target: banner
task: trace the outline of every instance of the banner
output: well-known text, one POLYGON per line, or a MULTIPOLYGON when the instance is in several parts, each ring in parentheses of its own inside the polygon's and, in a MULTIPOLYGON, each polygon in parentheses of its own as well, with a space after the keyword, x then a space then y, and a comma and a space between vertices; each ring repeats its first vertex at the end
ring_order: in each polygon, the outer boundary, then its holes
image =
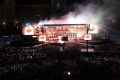
POLYGON ((23 35, 34 35, 35 33, 35 27, 34 29, 31 25, 31 27, 23 27, 22 32, 23 35))
POLYGON ((90 34, 85 34, 84 39, 85 40, 92 40, 92 35, 90 34))
POLYGON ((99 26, 91 26, 89 32, 90 30, 90 34, 99 33, 99 29, 100 31, 99 26))

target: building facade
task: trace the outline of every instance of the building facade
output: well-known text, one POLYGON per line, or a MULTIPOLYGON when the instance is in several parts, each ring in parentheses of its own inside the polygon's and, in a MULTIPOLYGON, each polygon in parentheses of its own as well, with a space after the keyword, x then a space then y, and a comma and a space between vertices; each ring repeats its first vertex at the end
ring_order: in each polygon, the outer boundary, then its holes
POLYGON ((9 25, 14 26, 14 22, 15 16, 14 18, 15 12, 15 0, 3 0, 1 5, 0 6, 0 26, 2 27, 9 26, 7 25, 11 26, 9 25))
POLYGON ((34 2, 27 0, 26 1, 26 2, 23 0, 3 0, 0 5, 0 27, 11 27, 15 26, 19 23, 33 22, 37 22, 40 21, 41 17, 42 19, 49 18, 51 17, 49 16, 56 14, 65 8, 66 4, 66 0, 43 0, 45 1, 41 0, 33 0, 34 2))

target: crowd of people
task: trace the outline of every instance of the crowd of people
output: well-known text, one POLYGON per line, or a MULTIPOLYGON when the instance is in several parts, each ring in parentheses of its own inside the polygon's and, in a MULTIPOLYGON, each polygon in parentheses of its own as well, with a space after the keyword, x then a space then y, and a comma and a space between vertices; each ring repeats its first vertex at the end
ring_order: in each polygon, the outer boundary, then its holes
POLYGON ((75 44, 70 44, 70 43, 63 46, 61 44, 61 46, 50 44, 43 45, 35 47, 19 47, 1 46, 0 49, 0 76, 1 80, 28 80, 26 79, 33 80, 54 80, 52 79, 61 80, 119 80, 120 78, 120 50, 119 52, 120 44, 118 43, 112 43, 108 44, 100 45, 96 47, 93 47, 95 51, 96 52, 86 53, 82 53, 80 50, 85 47, 85 45, 75 44), (62 46, 62 51, 61 49, 62 46))

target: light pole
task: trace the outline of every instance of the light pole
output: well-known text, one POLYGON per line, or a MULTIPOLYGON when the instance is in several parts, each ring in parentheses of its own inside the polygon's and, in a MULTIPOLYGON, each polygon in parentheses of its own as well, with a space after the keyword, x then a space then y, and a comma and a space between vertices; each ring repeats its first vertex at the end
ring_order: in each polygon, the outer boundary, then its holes
POLYGON ((60 13, 61 5, 59 0, 58 0, 56 6, 57 10, 57 14, 60 13))
MULTIPOLYGON (((90 24, 87 24, 86 29, 87 27, 87 36, 90 28, 90 24)), ((87 44, 87 54, 88 52, 88 40, 86 40, 87 44)))

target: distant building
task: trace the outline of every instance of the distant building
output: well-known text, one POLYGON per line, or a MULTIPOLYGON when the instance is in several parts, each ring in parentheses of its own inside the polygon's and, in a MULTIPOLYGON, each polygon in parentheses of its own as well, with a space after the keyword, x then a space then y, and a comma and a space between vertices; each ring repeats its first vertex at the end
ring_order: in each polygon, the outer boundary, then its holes
POLYGON ((1 18, 0 21, 0 26, 5 26, 9 25, 10 27, 10 25, 13 26, 14 26, 15 16, 15 0, 3 0, 3 5, 0 6, 0 14, 1 18))
MULTIPOLYGON (((40 21, 41 18, 49 18, 50 16, 51 15, 56 13, 57 11, 56 4, 58 3, 55 3, 59 0, 2 0, 4 1, 0 1, 0 27, 10 26, 14 26, 18 23, 25 22, 36 22, 40 21)), ((66 0, 60 0, 62 8, 60 9, 63 9, 66 3, 66 0)))

